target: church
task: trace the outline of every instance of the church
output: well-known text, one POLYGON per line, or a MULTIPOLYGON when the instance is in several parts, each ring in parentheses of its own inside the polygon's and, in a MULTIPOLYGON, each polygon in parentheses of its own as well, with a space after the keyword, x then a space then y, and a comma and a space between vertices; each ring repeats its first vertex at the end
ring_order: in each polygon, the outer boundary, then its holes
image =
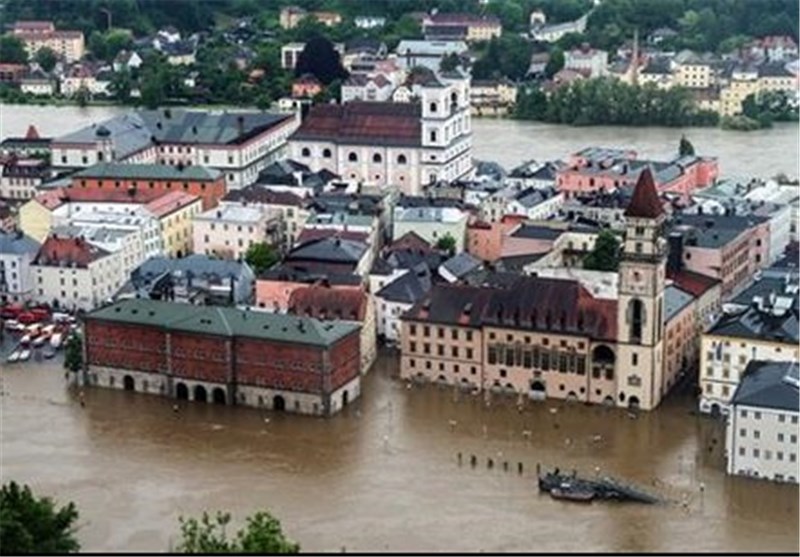
MULTIPOLYGON (((474 390, 506 392, 537 399, 554 398, 648 410, 655 408, 678 379, 683 366, 665 365, 665 335, 683 314, 684 298, 679 303, 670 301, 672 287, 666 287, 667 242, 664 237, 665 214, 649 168, 641 173, 625 215, 625 233, 615 295, 602 297, 576 279, 522 276, 511 285, 498 287, 453 285, 435 286, 427 298, 414 306, 402 318, 401 351, 401 377, 457 385, 474 390)), ((687 352, 692 349, 693 328, 681 322, 680 335, 687 341, 678 348, 687 352)))

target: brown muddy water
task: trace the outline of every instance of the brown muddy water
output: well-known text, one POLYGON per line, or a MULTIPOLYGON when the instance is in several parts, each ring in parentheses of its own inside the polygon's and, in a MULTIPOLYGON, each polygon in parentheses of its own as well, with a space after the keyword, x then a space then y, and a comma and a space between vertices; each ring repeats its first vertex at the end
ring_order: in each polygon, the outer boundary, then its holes
POLYGON ((82 408, 76 391, 67 388, 59 362, 32 362, 2 366, 1 479, 30 483, 37 492, 76 502, 81 514, 79 537, 86 551, 167 551, 176 540, 178 517, 218 509, 232 511, 235 520, 264 507, 272 511, 305 551, 600 551, 611 552, 796 551, 798 547, 798 487, 724 476, 720 424, 691 414, 695 403, 687 396, 672 396, 657 411, 632 418, 625 411, 557 402, 527 403, 520 413, 513 399, 495 398, 488 408, 480 398, 433 386, 408 386, 396 379, 397 359, 384 353, 365 381, 362 398, 331 420, 184 402, 173 412, 173 400, 126 392, 88 388, 82 408), (536 492, 535 463, 592 473, 609 474, 646 487, 672 501, 663 505, 594 503, 586 505, 555 501, 536 492), (479 459, 476 469, 468 465, 471 454, 479 459), (494 469, 487 469, 486 459, 494 459, 494 469))

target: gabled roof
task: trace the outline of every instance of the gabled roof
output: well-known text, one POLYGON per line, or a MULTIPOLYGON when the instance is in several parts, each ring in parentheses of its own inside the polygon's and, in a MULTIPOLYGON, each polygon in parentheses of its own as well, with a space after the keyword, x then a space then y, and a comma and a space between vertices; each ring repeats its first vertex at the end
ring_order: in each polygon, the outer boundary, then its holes
POLYGON ((357 263, 368 249, 368 247, 365 242, 328 237, 308 241, 293 248, 286 258, 286 261, 299 260, 315 260, 328 262, 357 263))
POLYGON ((800 398, 798 394, 798 381, 800 377, 800 369, 797 362, 779 362, 754 360, 748 363, 741 380, 731 400, 732 405, 740 405, 783 410, 796 413, 800 410, 800 398))
POLYGON ((401 303, 412 304, 424 298, 429 291, 432 285, 431 280, 430 271, 423 263, 408 270, 409 271, 388 284, 378 291, 375 296, 384 300, 401 303))
POLYGON ((21 232, 5 232, 0 230, 0 254, 14 254, 18 255, 27 254, 35 255, 39 250, 40 246, 37 241, 21 232))
POLYGON ((676 272, 668 272, 668 276, 680 289, 689 293, 696 297, 700 297, 714 287, 721 284, 721 281, 718 279, 687 270, 683 270, 676 272))
POLYGON ((359 290, 351 289, 334 289, 321 285, 314 285, 293 289, 288 302, 288 313, 325 320, 344 320, 361 321, 365 318, 368 300, 366 294, 359 290))
POLYGON ((421 108, 418 104, 385 102, 369 102, 353 101, 343 105, 323 104, 312 106, 304 122, 292 137, 293 140, 306 141, 331 141, 339 144, 352 145, 364 144, 390 146, 404 146, 415 147, 421 145, 421 108))
POLYGON ((89 264, 110 254, 105 250, 96 246, 79 237, 62 238, 51 234, 42 245, 33 262, 34 264, 44 266, 62 266, 69 267, 73 265, 79 268, 87 268, 89 264))
POLYGON ((440 274, 442 274, 442 270, 445 270, 458 279, 462 278, 469 273, 482 266, 482 262, 473 256, 466 252, 461 252, 442 263, 440 267, 440 274))
POLYGON ((195 165, 180 167, 170 165, 158 164, 99 163, 82 170, 72 175, 75 178, 117 179, 156 180, 195 181, 213 181, 218 179, 223 175, 219 170, 203 166, 195 165))
POLYGON ((400 250, 416 250, 422 253, 427 253, 433 251, 433 246, 414 231, 408 231, 399 238, 393 241, 385 250, 389 252, 400 250))
POLYGON ((624 213, 625 217, 656 219, 664 214, 663 204, 659 198, 653 177, 652 172, 647 166, 640 174, 630 203, 624 213))

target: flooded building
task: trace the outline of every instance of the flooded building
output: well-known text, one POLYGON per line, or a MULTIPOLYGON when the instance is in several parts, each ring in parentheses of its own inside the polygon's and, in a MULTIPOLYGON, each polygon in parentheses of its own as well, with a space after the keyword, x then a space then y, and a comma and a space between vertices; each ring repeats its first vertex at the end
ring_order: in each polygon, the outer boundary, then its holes
POLYGON ((85 317, 85 340, 84 347, 85 377, 88 385, 122 389, 201 402, 211 401, 222 404, 234 404, 326 416, 335 413, 360 395, 360 366, 359 325, 355 323, 322 321, 312 318, 148 300, 126 300, 92 312, 85 317))

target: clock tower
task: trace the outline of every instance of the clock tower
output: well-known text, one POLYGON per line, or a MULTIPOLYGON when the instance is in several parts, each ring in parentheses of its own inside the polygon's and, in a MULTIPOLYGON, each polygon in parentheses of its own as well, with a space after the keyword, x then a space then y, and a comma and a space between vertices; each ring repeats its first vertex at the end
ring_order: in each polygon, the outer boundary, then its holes
POLYGON ((649 410, 657 406, 662 396, 664 313, 664 298, 666 263, 666 242, 664 238, 665 215, 650 168, 646 167, 640 174, 630 203, 625 212, 625 236, 619 270, 619 294, 617 316, 617 336, 618 346, 617 369, 617 405, 638 407, 649 410))

